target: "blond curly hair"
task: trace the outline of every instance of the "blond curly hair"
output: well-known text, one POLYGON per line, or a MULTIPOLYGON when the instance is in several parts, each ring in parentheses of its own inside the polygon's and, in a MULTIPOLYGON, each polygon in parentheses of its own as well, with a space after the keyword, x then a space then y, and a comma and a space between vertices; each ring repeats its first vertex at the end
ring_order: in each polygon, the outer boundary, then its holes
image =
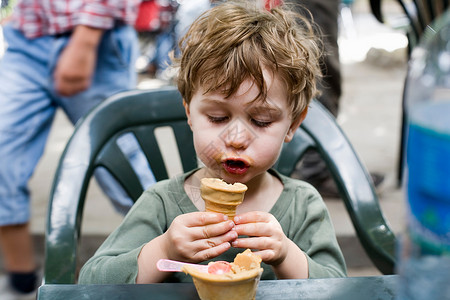
POLYGON ((278 6, 268 11, 256 3, 259 1, 246 1, 232 2, 228 1, 210 9, 194 21, 187 33, 179 42, 180 56, 173 58, 174 66, 179 68, 177 80, 178 88, 184 100, 189 104, 197 88, 201 86, 206 93, 220 91, 227 98, 237 91, 242 82, 248 79, 253 80, 260 92, 254 100, 266 101, 267 89, 263 75, 264 68, 278 75, 285 84, 288 91, 288 104, 292 111, 292 119, 296 119, 303 112, 317 92, 316 82, 320 74, 319 57, 321 48, 312 26, 307 19, 295 13, 285 5, 278 6))

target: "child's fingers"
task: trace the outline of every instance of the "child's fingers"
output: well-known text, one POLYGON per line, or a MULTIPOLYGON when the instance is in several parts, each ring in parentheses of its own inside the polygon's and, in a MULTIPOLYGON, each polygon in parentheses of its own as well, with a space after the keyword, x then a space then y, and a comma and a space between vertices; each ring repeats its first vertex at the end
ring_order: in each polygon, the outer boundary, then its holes
POLYGON ((258 222, 270 222, 271 220, 272 215, 268 213, 259 211, 252 211, 246 213, 235 216, 234 219, 235 224, 251 223, 258 222))
POLYGON ((273 227, 271 223, 264 223, 258 222, 260 223, 248 223, 236 225, 235 224, 234 231, 236 231, 238 235, 257 236, 270 236, 274 234, 274 225, 273 227))
POLYGON ((274 248, 274 242, 271 238, 267 237, 248 237, 244 238, 239 238, 231 242, 231 245, 236 248, 242 248, 257 249, 261 250, 266 249, 270 249, 274 248))
POLYGON ((269 237, 251 237, 247 238, 241 238, 234 240, 236 241, 231 242, 231 246, 235 248, 251 249, 255 249, 259 250, 254 253, 260 256, 262 260, 266 263, 272 264, 280 261, 280 258, 284 259, 286 255, 286 245, 283 246, 283 242, 279 240, 273 239, 269 237))
POLYGON ((271 261, 275 255, 276 254, 274 250, 270 249, 264 249, 266 250, 254 251, 253 254, 260 256, 263 262, 271 261))
POLYGON ((212 259, 221 254, 227 250, 231 247, 231 242, 237 238, 237 233, 231 230, 231 231, 219 236, 209 238, 201 239, 194 240, 185 245, 181 251, 184 255, 184 256, 189 258, 189 261, 198 262, 207 260, 212 259))
POLYGON ((208 212, 195 212, 188 214, 189 216, 184 223, 188 227, 193 227, 206 225, 211 224, 219 223, 228 220, 228 216, 224 215, 224 214, 208 212))
POLYGON ((235 225, 232 221, 225 221, 223 222, 217 223, 204 226, 191 227, 190 229, 192 232, 192 236, 195 240, 208 239, 226 234, 227 233, 228 233, 236 237, 237 237, 237 233, 234 231, 232 231, 235 225))
POLYGON ((205 249, 212 248, 216 247, 224 243, 230 243, 238 238, 237 233, 234 231, 230 231, 222 235, 208 238, 202 239, 197 240, 193 243, 197 249, 197 251, 200 251, 205 249))
POLYGON ((214 258, 220 255, 228 250, 231 246, 229 242, 225 242, 227 243, 218 244, 217 246, 207 248, 199 251, 194 255, 193 260, 199 262, 209 260, 214 258))

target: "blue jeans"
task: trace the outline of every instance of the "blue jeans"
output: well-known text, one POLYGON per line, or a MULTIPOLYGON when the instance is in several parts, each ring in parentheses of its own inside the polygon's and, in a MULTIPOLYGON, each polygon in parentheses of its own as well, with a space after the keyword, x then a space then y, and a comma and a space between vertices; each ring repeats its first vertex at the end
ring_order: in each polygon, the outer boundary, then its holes
POLYGON ((3 33, 8 47, 0 63, 0 225, 22 224, 29 220, 29 192, 27 184, 43 152, 57 107, 62 108, 73 124, 96 105, 107 97, 117 92, 134 88, 136 84, 136 75, 134 63, 138 53, 137 37, 133 28, 129 26, 119 26, 104 33, 99 49, 97 65, 90 88, 72 97, 61 97, 54 91, 52 74, 60 54, 68 42, 70 35, 57 36, 46 36, 34 39, 26 39, 21 32, 9 26, 4 26, 3 33))

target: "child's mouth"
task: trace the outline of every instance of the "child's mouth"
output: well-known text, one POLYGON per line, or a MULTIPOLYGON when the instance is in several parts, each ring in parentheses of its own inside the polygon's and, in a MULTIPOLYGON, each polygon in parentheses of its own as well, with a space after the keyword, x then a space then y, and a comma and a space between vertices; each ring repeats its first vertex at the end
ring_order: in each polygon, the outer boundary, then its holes
POLYGON ((242 160, 238 159, 228 159, 222 162, 223 169, 224 168, 228 173, 241 175, 242 174, 246 173, 249 168, 249 164, 246 162, 242 160))

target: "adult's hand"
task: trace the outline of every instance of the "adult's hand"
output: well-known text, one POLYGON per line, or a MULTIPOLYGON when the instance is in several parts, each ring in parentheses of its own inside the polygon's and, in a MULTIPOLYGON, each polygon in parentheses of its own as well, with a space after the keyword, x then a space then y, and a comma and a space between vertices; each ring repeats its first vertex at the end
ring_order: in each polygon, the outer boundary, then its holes
POLYGON ((57 63, 54 73, 54 84, 56 92, 63 96, 71 96, 87 89, 91 83, 92 76, 94 72, 97 59, 97 50, 103 31, 103 30, 81 25, 76 26, 66 47, 61 54, 57 63))

